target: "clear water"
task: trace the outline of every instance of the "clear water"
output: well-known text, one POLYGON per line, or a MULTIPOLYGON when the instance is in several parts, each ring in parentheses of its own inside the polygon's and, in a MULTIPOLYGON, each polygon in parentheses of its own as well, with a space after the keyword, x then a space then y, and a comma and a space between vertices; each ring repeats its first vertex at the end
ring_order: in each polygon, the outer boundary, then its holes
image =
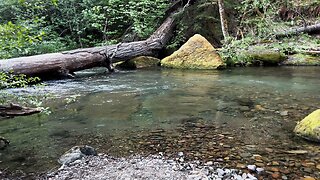
POLYGON ((0 136, 10 139, 11 144, 7 149, 0 151, 0 169, 17 170, 38 173, 57 166, 57 160, 62 153, 75 145, 86 144, 96 147, 99 152, 106 152, 115 155, 122 155, 126 153, 133 153, 147 151, 143 149, 137 150, 128 146, 128 136, 133 134, 146 133, 161 130, 173 132, 178 128, 185 126, 186 122, 195 119, 200 119, 201 123, 215 125, 225 131, 239 131, 238 138, 246 144, 266 145, 283 144, 290 146, 313 146, 317 149, 318 145, 298 140, 292 134, 292 129, 296 122, 314 110, 320 108, 320 67, 272 67, 268 68, 240 68, 222 71, 207 71, 151 70, 123 72, 107 75, 103 74, 101 69, 91 70, 80 72, 77 79, 53 81, 48 82, 46 87, 6 90, 12 94, 31 94, 36 95, 49 94, 55 99, 49 99, 44 103, 53 112, 49 115, 39 114, 26 117, 18 117, 0 121, 0 136), (289 112, 285 117, 280 113, 285 111, 289 112), (257 110, 257 107, 263 107, 262 111, 257 110))

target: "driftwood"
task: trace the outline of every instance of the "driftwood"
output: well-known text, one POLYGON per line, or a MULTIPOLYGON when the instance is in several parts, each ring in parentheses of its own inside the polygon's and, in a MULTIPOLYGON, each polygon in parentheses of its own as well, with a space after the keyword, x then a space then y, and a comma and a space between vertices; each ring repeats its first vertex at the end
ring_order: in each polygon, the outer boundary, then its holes
POLYGON ((0 136, 0 150, 2 150, 6 148, 10 143, 10 141, 5 138, 0 136))
POLYGON ((289 31, 285 31, 277 34, 276 35, 277 38, 281 38, 289 36, 297 35, 303 33, 313 34, 320 33, 320 23, 317 24, 303 27, 301 27, 297 28, 288 30, 289 31))
POLYGON ((72 77, 73 73, 74 72, 95 67, 107 67, 109 71, 113 71, 111 63, 123 61, 139 56, 145 55, 152 56, 156 56, 159 50, 163 49, 170 39, 171 38, 173 29, 175 25, 174 21, 173 12, 164 21, 160 27, 146 40, 127 43, 122 43, 101 47, 85 48, 59 53, 53 53, 34 56, 15 58, 4 60, 0 60, 0 71, 13 71, 14 74, 24 74, 30 76, 50 77, 56 78, 59 76, 68 77, 72 77))
POLYGON ((12 103, 8 106, 6 106, 0 105, 0 117, 6 117, 23 116, 31 115, 33 114, 42 112, 40 111, 42 110, 38 108, 34 108, 24 107, 16 104, 12 104, 12 103))
MULTIPOLYGON (((12 103, 8 106, 6 106, 0 105, 0 120, 4 118, 8 118, 16 116, 25 116, 30 115, 41 112, 41 109, 37 108, 32 108, 24 107, 16 104, 12 104, 12 103)), ((0 150, 4 150, 5 148, 9 146, 10 142, 9 140, 1 136, 0 137, 0 150)))

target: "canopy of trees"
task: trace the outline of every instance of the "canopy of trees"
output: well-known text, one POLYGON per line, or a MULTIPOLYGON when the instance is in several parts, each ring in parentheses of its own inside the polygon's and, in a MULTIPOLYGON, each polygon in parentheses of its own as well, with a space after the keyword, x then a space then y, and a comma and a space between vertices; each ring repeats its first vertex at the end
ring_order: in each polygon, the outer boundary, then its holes
POLYGON ((0 5, 0 59, 53 52, 56 52, 64 50, 103 45, 107 43, 112 44, 121 41, 130 41, 143 39, 149 36, 155 29, 162 18, 169 3, 167 0, 69 0, 52 0, 48 1, 40 0, 1 0, 0 5))

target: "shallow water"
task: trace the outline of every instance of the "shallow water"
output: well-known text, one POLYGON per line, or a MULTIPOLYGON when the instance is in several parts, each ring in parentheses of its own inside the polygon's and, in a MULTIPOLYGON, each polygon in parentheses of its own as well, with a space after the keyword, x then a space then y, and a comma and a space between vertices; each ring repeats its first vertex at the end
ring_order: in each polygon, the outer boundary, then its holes
MULTIPOLYGON (((172 145, 175 137, 190 133, 188 147, 192 148, 193 136, 204 132, 193 132, 194 128, 190 124, 199 124, 203 126, 214 127, 216 133, 231 133, 236 142, 240 142, 244 145, 255 145, 259 149, 282 146, 282 150, 300 149, 301 147, 319 149, 319 145, 305 141, 293 136, 292 131, 296 122, 314 110, 320 108, 320 67, 271 67, 269 68, 240 68, 222 71, 209 71, 149 70, 122 72, 109 75, 105 75, 101 69, 90 70, 78 73, 78 78, 69 80, 49 81, 45 87, 7 90, 7 93, 24 95, 29 94, 42 96, 48 93, 50 98, 44 103, 53 112, 49 115, 39 114, 26 117, 19 117, 0 121, 0 135, 10 139, 11 143, 7 149, 0 151, 0 169, 7 169, 11 171, 21 170, 30 173, 38 173, 58 166, 57 160, 61 154, 73 146, 83 144, 91 145, 97 148, 99 152, 105 152, 117 156, 123 156, 132 153, 154 153, 160 151, 173 152, 186 151, 201 151, 202 147, 196 146, 191 150, 182 146, 176 147, 172 145), (159 148, 155 149, 153 143, 156 138, 159 148), (152 148, 145 148, 144 143, 152 148), (166 147, 161 146, 166 143, 166 147)), ((197 136, 194 141, 200 141, 197 136)), ((194 157, 191 153, 190 158, 194 157)))

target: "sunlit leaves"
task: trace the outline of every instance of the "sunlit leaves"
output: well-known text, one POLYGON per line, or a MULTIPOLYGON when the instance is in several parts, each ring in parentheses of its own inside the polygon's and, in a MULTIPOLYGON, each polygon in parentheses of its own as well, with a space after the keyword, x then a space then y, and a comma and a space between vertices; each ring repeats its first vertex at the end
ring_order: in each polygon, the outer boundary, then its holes
POLYGON ((27 76, 22 74, 18 75, 15 75, 10 72, 0 72, 0 89, 8 88, 25 87, 31 84, 36 84, 40 82, 40 78, 36 77, 25 77, 27 76))

